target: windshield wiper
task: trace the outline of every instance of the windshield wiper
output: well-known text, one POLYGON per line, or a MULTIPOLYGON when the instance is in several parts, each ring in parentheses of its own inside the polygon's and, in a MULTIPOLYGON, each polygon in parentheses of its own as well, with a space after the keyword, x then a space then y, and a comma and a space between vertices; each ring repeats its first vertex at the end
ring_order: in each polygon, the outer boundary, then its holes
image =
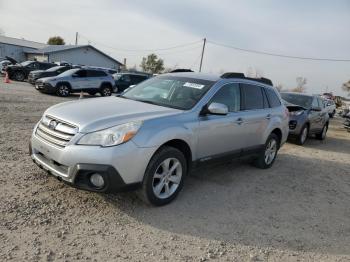
POLYGON ((149 100, 137 99, 132 99, 136 101, 152 104, 155 105, 160 105, 154 102, 149 100))

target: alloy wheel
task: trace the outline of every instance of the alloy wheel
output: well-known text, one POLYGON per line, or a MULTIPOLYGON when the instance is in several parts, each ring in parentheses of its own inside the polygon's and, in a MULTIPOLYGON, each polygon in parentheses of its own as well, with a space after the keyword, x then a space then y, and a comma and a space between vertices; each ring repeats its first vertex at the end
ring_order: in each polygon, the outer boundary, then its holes
POLYGON ((304 144, 306 140, 308 135, 308 131, 307 127, 304 127, 302 131, 300 139, 302 145, 303 144, 304 144))
POLYGON ((153 176, 152 188, 154 193, 158 198, 163 199, 169 198, 171 196, 175 193, 181 182, 183 170, 182 172, 182 166, 179 160, 175 158, 167 158, 158 166, 153 176))
POLYGON ((277 152, 277 141, 275 139, 271 139, 266 147, 265 152, 265 162, 268 166, 269 165, 272 163, 276 156, 277 152))
POLYGON ((63 85, 61 86, 60 86, 58 91, 59 95, 64 96, 68 96, 70 91, 69 92, 69 88, 67 86, 63 85))

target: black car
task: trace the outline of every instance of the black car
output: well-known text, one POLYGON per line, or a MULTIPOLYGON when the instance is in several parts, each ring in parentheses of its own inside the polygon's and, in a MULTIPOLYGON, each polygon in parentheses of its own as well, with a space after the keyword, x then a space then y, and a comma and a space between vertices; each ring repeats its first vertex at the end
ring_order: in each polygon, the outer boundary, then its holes
POLYGON ((28 76, 31 71, 38 70, 46 70, 52 67, 56 66, 56 64, 44 62, 32 61, 26 61, 19 64, 13 65, 11 65, 6 68, 6 72, 7 72, 10 79, 18 81, 24 81, 28 76))
POLYGON ((30 72, 28 76, 28 82, 32 84, 33 85, 35 85, 36 80, 40 79, 40 78, 56 76, 68 70, 73 68, 72 66, 68 65, 66 66, 55 66, 50 68, 46 70, 35 70, 30 72))
POLYGON ((126 89, 133 85, 135 85, 151 77, 147 74, 129 73, 116 73, 118 74, 113 74, 113 78, 115 79, 115 84, 117 92, 122 92, 126 89))
POLYGON ((289 92, 284 92, 280 94, 284 101, 286 106, 289 111, 289 138, 295 139, 295 142, 302 146, 310 135, 315 135, 316 138, 320 140, 324 140, 328 129, 329 121, 329 116, 324 104, 324 102, 322 98, 318 96, 289 92))

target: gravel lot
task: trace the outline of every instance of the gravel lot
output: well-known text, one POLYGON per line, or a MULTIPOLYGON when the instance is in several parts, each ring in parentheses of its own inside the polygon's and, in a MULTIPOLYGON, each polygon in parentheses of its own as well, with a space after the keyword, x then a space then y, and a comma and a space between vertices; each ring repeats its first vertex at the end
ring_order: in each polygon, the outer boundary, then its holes
POLYGON ((273 168, 268 170, 258 170, 242 160, 194 172, 186 181, 184 189, 175 202, 167 206, 158 208, 146 206, 132 193, 109 195, 80 191, 63 184, 34 165, 28 155, 28 143, 33 127, 47 107, 65 100, 79 98, 75 96, 65 99, 40 93, 27 83, 4 84, 0 77, 0 170, 0 260, 27 261, 73 261, 77 260, 100 261, 330 261, 350 261, 350 135, 341 128, 341 119, 332 120, 327 139, 323 142, 311 139, 302 147, 288 143, 281 150, 273 168))

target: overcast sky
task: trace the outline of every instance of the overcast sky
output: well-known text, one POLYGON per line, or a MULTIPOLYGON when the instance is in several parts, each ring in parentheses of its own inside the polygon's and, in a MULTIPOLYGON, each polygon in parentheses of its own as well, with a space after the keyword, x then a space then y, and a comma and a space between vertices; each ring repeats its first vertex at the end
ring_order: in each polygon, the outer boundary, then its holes
MULTIPOLYGON (((206 37, 209 41, 213 41, 244 48, 289 55, 323 58, 350 59, 350 0, 316 1, 306 1, 296 0, 287 2, 278 0, 250 1, 235 1, 223 0, 219 1, 181 0, 174 1, 150 0, 119 1, 107 0, 92 1, 86 0, 62 0, 58 1, 44 0, 0 0, 0 27, 6 35, 45 43, 50 36, 59 35, 63 37, 67 44, 74 44, 76 31, 80 32, 79 44, 91 43, 122 62, 125 56, 128 66, 139 65, 142 57, 151 52, 139 50, 160 49, 190 43, 194 44, 175 49, 154 52, 164 59, 166 67, 180 67, 198 70, 201 47, 200 40, 206 37)), ((272 57, 241 52, 207 43, 203 66, 203 72, 219 73, 225 71, 246 72, 250 67, 261 71, 265 77, 271 78, 275 84, 282 84, 286 89, 296 86, 296 77, 301 76, 308 78, 307 89, 310 94, 328 90, 343 95, 341 84, 350 79, 350 62, 331 62, 309 61, 272 57)))

